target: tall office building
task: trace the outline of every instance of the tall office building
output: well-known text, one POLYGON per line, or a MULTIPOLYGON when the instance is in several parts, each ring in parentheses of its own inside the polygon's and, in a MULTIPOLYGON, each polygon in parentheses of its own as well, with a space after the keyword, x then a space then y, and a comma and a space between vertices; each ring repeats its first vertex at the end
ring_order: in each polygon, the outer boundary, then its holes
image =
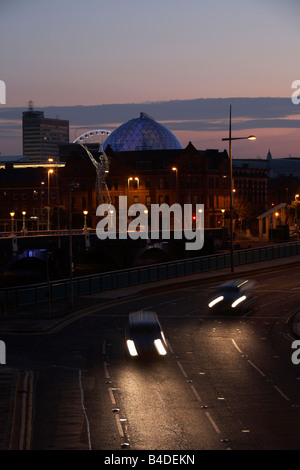
POLYGON ((28 156, 30 162, 46 162, 50 158, 59 161, 59 143, 69 143, 69 121, 65 120, 49 118, 44 117, 44 112, 34 110, 33 107, 31 100, 27 111, 23 112, 22 120, 23 136, 23 155, 28 156))

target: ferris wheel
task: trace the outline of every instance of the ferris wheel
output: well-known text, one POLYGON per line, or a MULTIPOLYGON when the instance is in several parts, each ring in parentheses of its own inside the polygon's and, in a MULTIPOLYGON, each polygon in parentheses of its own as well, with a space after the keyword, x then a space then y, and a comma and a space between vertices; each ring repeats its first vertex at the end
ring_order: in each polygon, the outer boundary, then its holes
POLYGON ((81 134, 78 138, 77 136, 73 142, 74 143, 79 143, 83 144, 92 143, 97 143, 101 146, 106 137, 111 134, 111 131, 103 129, 93 129, 95 130, 90 130, 81 134))

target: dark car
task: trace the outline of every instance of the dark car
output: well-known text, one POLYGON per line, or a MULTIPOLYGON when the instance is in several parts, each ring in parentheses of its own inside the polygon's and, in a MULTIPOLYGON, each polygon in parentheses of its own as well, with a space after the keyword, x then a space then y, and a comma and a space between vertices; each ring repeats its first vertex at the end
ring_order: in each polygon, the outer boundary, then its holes
POLYGON ((245 313, 249 312, 253 308, 256 297, 254 293, 255 281, 244 279, 233 280, 223 284, 218 287, 216 295, 209 301, 208 306, 209 308, 218 313, 230 313, 232 314, 236 312, 245 313))
POLYGON ((130 313, 125 335, 126 343, 128 351, 131 356, 145 357, 164 356, 167 354, 167 343, 156 313, 151 311, 139 311, 130 313))

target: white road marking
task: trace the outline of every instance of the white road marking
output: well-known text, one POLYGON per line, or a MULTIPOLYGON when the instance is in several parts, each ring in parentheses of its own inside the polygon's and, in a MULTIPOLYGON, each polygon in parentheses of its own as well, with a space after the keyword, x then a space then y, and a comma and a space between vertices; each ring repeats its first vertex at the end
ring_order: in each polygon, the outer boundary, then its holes
POLYGON ((118 431, 121 437, 124 437, 124 433, 123 430, 120 420, 118 413, 117 415, 116 413, 115 417, 118 431))
POLYGON ((231 339, 232 342, 235 347, 238 351, 239 352, 242 354, 242 350, 238 347, 234 339, 231 339))
MULTIPOLYGON (((288 401, 290 401, 290 399, 275 385, 272 386, 277 390, 277 391, 280 395, 288 401)), ((252 361, 248 360, 248 364, 249 362, 262 376, 266 376, 265 375, 252 361)), ((236 348, 241 354, 242 352, 238 346, 237 345, 234 339, 231 339, 232 342, 236 348)))
MULTIPOLYGON (((213 427, 217 433, 221 433, 221 432, 215 421, 214 421, 209 412, 206 412, 206 415, 213 427)), ((202 400, 197 391, 193 385, 191 385, 191 388, 196 398, 199 402, 202 402, 202 400)), ((180 362, 178 360, 177 363, 179 367, 185 378, 187 378, 188 377, 180 362)))
POLYGON ((174 354, 174 352, 168 340, 166 339, 168 347, 170 350, 171 354, 174 354))
POLYGON ((108 388, 108 390, 112 404, 115 405, 116 403, 115 396, 114 398, 113 390, 116 390, 113 388, 108 388))
POLYGON ((209 412, 206 412, 206 415, 212 425, 217 433, 221 433, 221 432, 217 425, 211 416, 209 412))
POLYGON ((261 375, 265 377, 265 375, 254 363, 250 360, 248 360, 248 363, 252 365, 261 375))
POLYGON ((82 408, 86 423, 88 440, 88 444, 89 450, 92 450, 91 440, 90 433, 90 429, 89 422, 86 411, 84 403, 84 394, 83 390, 81 377, 82 373, 80 369, 79 372, 79 384, 81 396, 81 404, 82 408))
POLYGON ((288 401, 290 401, 290 400, 279 388, 275 385, 272 386, 277 390, 280 395, 288 401))
POLYGON ((194 386, 195 385, 191 385, 191 388, 196 398, 199 402, 202 402, 202 400, 194 386))
POLYGON ((181 371, 185 377, 186 379, 188 377, 180 362, 178 360, 177 363, 181 371))
POLYGON ((105 378, 110 379, 110 376, 108 371, 107 364, 108 363, 104 362, 103 363, 105 374, 105 378))

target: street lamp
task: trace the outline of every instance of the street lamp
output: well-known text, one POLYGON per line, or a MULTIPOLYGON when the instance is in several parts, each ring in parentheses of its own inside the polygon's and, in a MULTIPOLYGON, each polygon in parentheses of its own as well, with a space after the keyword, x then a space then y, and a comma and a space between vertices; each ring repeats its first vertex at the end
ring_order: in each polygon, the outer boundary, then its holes
POLYGON ((178 168, 176 167, 172 167, 172 171, 175 171, 176 173, 176 201, 178 204, 179 200, 178 202, 179 197, 178 192, 178 168))
POLYGON ((45 186, 45 182, 43 181, 41 181, 40 198, 40 209, 41 221, 43 231, 44 229, 44 209, 47 207, 43 205, 43 201, 45 198, 45 192, 44 188, 45 186))
POLYGON ((233 247, 233 182, 232 159, 232 140, 241 140, 245 139, 252 140, 256 140, 256 138, 253 134, 247 137, 239 137, 233 138, 231 134, 231 105, 230 105, 229 128, 229 137, 227 138, 222 138, 222 141, 229 141, 229 147, 230 169, 230 233, 230 240, 231 262, 231 272, 234 272, 233 247))
POLYGON ((49 169, 48 172, 48 208, 47 225, 47 229, 49 232, 50 228, 50 174, 54 173, 53 172, 53 169, 49 169))
POLYGON ((133 178, 135 179, 136 182, 137 180, 138 197, 138 204, 139 202, 139 178, 137 177, 133 178))
POLYGON ((130 181, 134 180, 133 179, 132 177, 129 177, 128 180, 127 194, 128 200, 128 207, 130 203, 129 202, 129 197, 130 185, 130 181))
POLYGON ((221 209, 222 215, 222 225, 224 228, 225 224, 225 209, 221 209))
POLYGON ((70 267, 69 265, 70 271, 70 301, 72 308, 74 303, 73 284, 73 260, 72 239, 72 192, 73 190, 78 188, 79 187, 79 183, 74 183, 74 182, 69 184, 69 259, 70 267))
POLYGON ((14 231, 14 219, 15 213, 13 210, 11 213, 10 211, 11 221, 11 232, 13 235, 14 231))
POLYGON ((26 224, 25 226, 26 222, 26 211, 22 211, 23 221, 22 232, 25 232, 26 230, 26 224))
POLYGON ((300 195, 298 194, 296 194, 295 197, 295 217, 294 224, 296 228, 298 224, 298 209, 299 197, 300 195))
POLYGON ((129 177, 128 180, 127 192, 128 202, 128 207, 130 204, 129 200, 130 186, 130 181, 136 180, 135 181, 137 182, 138 196, 138 203, 139 201, 139 178, 137 177, 129 177))
POLYGON ((86 232, 87 228, 87 219, 88 211, 86 210, 83 211, 84 217, 84 224, 83 231, 86 232))
MULTIPOLYGON (((59 193, 59 188, 58 169, 58 162, 52 158, 48 158, 48 162, 51 162, 49 163, 55 162, 56 167, 56 171, 57 193, 57 230, 60 231, 60 221, 59 206, 60 202, 59 193)), ((60 245, 60 235, 59 237, 59 247, 60 245)), ((53 170, 52 171, 53 173, 53 170)))

